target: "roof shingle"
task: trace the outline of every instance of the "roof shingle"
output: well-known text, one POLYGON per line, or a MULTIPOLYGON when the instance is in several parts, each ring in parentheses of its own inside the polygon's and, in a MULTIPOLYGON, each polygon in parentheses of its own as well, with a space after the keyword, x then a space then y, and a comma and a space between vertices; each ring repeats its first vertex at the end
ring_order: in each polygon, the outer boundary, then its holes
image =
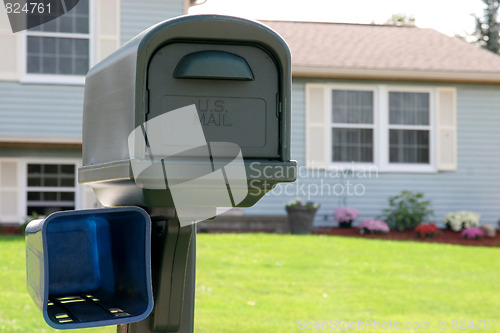
POLYGON ((418 71, 463 74, 484 74, 488 76, 500 76, 500 56, 455 38, 450 37, 431 29, 423 29, 415 27, 332 23, 304 22, 264 21, 264 23, 280 34, 290 46, 292 54, 292 63, 295 68, 316 68, 352 70, 395 71, 414 72, 418 71))

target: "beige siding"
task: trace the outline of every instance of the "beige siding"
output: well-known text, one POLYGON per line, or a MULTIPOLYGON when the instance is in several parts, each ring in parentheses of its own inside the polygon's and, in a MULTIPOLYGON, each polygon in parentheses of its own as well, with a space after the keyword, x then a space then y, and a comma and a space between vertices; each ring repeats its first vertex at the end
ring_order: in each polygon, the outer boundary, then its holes
POLYGON ((18 60, 18 34, 12 33, 8 17, 3 3, 0 7, 0 52, 1 56, 0 67, 0 80, 14 81, 19 79, 18 60))
POLYGON ((113 52, 120 46, 120 0, 97 0, 97 12, 96 29, 97 33, 96 48, 96 55, 97 63, 113 52))

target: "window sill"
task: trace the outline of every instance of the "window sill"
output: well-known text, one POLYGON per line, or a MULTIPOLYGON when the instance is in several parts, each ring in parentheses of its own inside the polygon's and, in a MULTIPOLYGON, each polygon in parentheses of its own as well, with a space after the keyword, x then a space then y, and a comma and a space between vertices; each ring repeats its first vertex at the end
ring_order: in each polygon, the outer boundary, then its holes
POLYGON ((56 75, 34 74, 31 74, 20 77, 20 83, 25 84, 42 84, 65 85, 76 85, 83 86, 85 83, 85 76, 69 75, 56 75))
POLYGON ((407 173, 416 174, 420 173, 425 174, 436 173, 438 172, 437 168, 432 165, 401 164, 397 165, 386 165, 380 166, 375 164, 365 163, 337 163, 335 164, 331 164, 327 166, 326 171, 331 172, 338 172, 347 175, 351 173, 357 173, 361 172, 370 173, 407 173))

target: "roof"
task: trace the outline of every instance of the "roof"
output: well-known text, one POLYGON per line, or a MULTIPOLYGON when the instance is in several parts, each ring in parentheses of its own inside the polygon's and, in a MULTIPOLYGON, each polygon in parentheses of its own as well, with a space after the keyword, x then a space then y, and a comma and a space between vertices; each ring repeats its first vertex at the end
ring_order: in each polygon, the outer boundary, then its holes
POLYGON ((405 79, 455 81, 491 82, 500 83, 500 56, 456 38, 452 38, 432 29, 424 29, 408 26, 305 22, 275 21, 262 21, 281 35, 289 45, 292 53, 293 76, 300 76, 405 79))

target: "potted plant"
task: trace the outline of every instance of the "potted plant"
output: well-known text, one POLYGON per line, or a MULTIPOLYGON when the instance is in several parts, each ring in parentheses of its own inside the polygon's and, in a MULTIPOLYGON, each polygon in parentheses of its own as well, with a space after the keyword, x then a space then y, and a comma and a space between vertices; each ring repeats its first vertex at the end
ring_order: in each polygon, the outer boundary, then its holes
POLYGON ((305 202, 305 203, 298 199, 288 203, 285 207, 287 212, 290 229, 292 234, 310 234, 312 227, 315 215, 320 205, 311 201, 305 202))
POLYGON ((360 215, 359 211, 353 208, 345 207, 339 207, 335 209, 334 214, 336 220, 339 224, 340 229, 341 228, 351 228, 352 224, 353 221, 360 216, 360 215))

